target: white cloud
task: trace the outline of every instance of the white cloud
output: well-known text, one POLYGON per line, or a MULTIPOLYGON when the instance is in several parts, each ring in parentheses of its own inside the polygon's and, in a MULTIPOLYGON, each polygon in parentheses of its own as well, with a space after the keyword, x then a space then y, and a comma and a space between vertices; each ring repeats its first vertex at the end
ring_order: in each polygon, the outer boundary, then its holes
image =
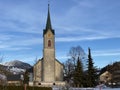
POLYGON ((26 47, 1 47, 1 51, 3 48, 5 52, 5 50, 8 51, 15 51, 26 50, 30 50, 32 48, 26 47))
POLYGON ((0 41, 4 41, 12 39, 10 38, 13 37, 13 35, 8 34, 0 33, 0 41))
POLYGON ((105 39, 116 38, 120 38, 120 36, 115 35, 117 36, 113 35, 101 35, 97 34, 95 35, 88 35, 84 36, 86 35, 82 36, 75 36, 61 37, 57 37, 56 40, 58 42, 67 42, 80 41, 84 41, 97 40, 105 39))
MULTIPOLYGON (((99 0, 100 4, 94 0, 92 2, 88 0, 72 0, 76 2, 77 2, 73 7, 69 8, 69 10, 65 12, 65 14, 60 17, 55 17, 57 23, 55 23, 55 27, 57 28, 56 32, 61 34, 61 36, 66 34, 67 35, 73 35, 67 39, 65 37, 61 37, 61 40, 60 39, 57 41, 75 41, 74 36, 75 38, 79 37, 75 35, 77 35, 87 37, 87 38, 83 39, 83 37, 82 40, 93 40, 91 39, 95 40, 95 37, 97 41, 98 39, 115 38, 120 38, 120 33, 119 29, 120 29, 119 25, 118 24, 119 22, 119 18, 118 16, 118 20, 115 19, 116 16, 113 16, 112 13, 114 11, 116 11, 116 7, 114 5, 113 8, 110 7, 111 3, 107 6, 105 6, 106 2, 100 2, 100 0, 99 0), (88 38, 88 33, 89 34, 90 37, 91 34, 91 37, 88 38), (102 8, 100 8, 101 6, 99 5, 103 5, 102 8)), ((76 41, 81 40, 80 38, 79 38, 75 40, 78 40, 76 41)), ((119 13, 117 14, 119 15, 119 13)))
POLYGON ((7 45, 0 45, 0 49, 5 49, 10 47, 7 45))
POLYGON ((120 49, 116 49, 112 50, 105 50, 97 51, 93 51, 93 56, 97 57, 100 56, 116 56, 120 55, 120 49))
MULTIPOLYGON (((56 32, 56 42, 72 42, 70 43, 81 41, 96 40, 107 39, 116 38, 120 38, 119 15, 117 8, 115 8, 114 4, 106 3, 104 2, 106 1, 96 0, 73 0, 73 1, 77 2, 68 7, 67 5, 62 7, 68 9, 64 9, 60 11, 63 13, 60 13, 58 9, 58 11, 53 11, 55 10, 53 7, 51 14, 52 25, 56 32), (118 16, 113 16, 113 14, 117 14, 118 16)), ((35 54, 33 55, 28 55, 28 53, 24 55, 19 56, 14 54, 15 51, 22 52, 20 51, 26 52, 30 50, 33 52, 32 49, 34 46, 41 45, 43 42, 43 37, 41 37, 46 23, 47 7, 46 1, 44 0, 33 0, 35 1, 29 0, 17 0, 7 1, 5 0, 4 3, 0 1, 0 34, 0 49, 4 51, 9 50, 7 53, 13 53, 13 55, 9 55, 9 56, 13 56, 8 59, 14 58, 23 60, 28 61, 32 61, 34 58, 35 54)), ((93 55, 97 57, 98 56, 105 56, 120 55, 120 52, 116 50, 109 50, 107 51, 95 51, 93 55)), ((63 55, 58 55, 58 59, 63 60, 67 58, 67 57, 63 55)), ((56 3, 52 5, 51 6, 51 7, 58 6, 59 6, 57 0, 56 3)), ((63 1, 65 3, 69 4, 69 2, 63 1)), ((61 48, 65 48, 63 44, 61 48)), ((59 7, 55 7, 55 8, 59 8, 59 7)), ((39 52, 41 51, 36 51, 39 52)))
POLYGON ((19 35, 13 35, 5 34, 1 34, 0 43, 0 49, 3 50, 26 50, 31 49, 31 47, 35 45, 39 45, 43 43, 43 39, 38 36, 38 37, 33 35, 32 37, 31 34, 26 36, 22 35, 23 36, 19 35))
POLYGON ((45 12, 41 9, 43 8, 39 8, 38 10, 38 3, 34 2, 34 3, 29 1, 23 2, 22 0, 19 4, 18 2, 20 1, 12 3, 8 1, 3 3, 0 3, 0 8, 1 12, 0 15, 1 13, 0 20, 0 27, 2 31, 7 31, 5 32, 9 31, 7 32, 12 31, 18 32, 33 33, 37 33, 35 34, 42 33, 38 30, 42 30, 41 29, 43 26, 44 19, 42 19, 46 16, 44 14, 45 12), (6 4, 6 8, 5 6, 6 4))

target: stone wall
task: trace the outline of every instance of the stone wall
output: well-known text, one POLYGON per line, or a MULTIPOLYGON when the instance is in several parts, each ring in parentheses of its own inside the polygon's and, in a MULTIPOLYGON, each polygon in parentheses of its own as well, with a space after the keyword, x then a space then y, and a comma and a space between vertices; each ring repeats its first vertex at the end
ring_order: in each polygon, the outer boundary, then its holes
POLYGON ((42 70, 41 66, 42 68, 41 64, 42 66, 42 60, 39 60, 34 66, 34 82, 38 82, 41 81, 41 76, 42 70))
POLYGON ((56 60, 55 63, 55 80, 58 81, 63 81, 63 66, 60 62, 56 60))
POLYGON ((43 81, 48 82, 56 81, 55 80, 55 62, 54 49, 44 49, 44 54, 43 67, 43 81))

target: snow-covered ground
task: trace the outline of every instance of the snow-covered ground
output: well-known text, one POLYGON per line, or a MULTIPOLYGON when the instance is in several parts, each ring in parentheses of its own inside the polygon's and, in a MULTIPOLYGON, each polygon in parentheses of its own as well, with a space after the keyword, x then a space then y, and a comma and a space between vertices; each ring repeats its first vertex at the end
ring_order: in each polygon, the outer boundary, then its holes
POLYGON ((96 88, 93 90, 120 90, 120 88, 106 88, 102 89, 96 88))
POLYGON ((73 88, 70 90, 120 90, 120 88, 73 88))
POLYGON ((67 89, 63 88, 54 88, 51 90, 120 90, 120 88, 100 88, 102 89, 98 88, 71 88, 67 89))

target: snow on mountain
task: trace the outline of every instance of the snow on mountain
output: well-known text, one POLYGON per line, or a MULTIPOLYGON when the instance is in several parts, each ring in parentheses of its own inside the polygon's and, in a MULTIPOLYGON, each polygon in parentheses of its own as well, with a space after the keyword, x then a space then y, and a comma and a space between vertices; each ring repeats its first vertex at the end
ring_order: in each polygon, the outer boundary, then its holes
POLYGON ((30 64, 26 63, 23 62, 18 60, 14 60, 14 61, 7 62, 2 65, 6 66, 6 69, 11 72, 11 73, 16 74, 24 73, 26 69, 28 69, 32 67, 30 64))
POLYGON ((32 67, 30 64, 17 60, 12 61, 8 62, 7 62, 3 64, 3 65, 11 67, 11 66, 14 67, 24 69, 28 69, 32 67))
POLYGON ((15 67, 8 67, 8 69, 11 73, 16 74, 24 73, 25 71, 25 69, 23 69, 15 67))
POLYGON ((6 76, 1 74, 0 75, 0 80, 6 80, 6 76))

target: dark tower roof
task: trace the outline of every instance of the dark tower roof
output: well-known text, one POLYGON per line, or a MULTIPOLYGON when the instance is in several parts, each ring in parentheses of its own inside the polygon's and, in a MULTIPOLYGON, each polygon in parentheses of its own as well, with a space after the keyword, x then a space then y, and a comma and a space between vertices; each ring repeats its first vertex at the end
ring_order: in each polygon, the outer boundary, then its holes
POLYGON ((52 29, 51 21, 50 17, 49 4, 48 5, 48 12, 46 25, 46 29, 52 29))
POLYGON ((46 32, 50 29, 54 35, 54 30, 52 28, 50 15, 49 4, 48 5, 48 13, 47 17, 46 28, 44 30, 44 34, 46 34, 46 32))

